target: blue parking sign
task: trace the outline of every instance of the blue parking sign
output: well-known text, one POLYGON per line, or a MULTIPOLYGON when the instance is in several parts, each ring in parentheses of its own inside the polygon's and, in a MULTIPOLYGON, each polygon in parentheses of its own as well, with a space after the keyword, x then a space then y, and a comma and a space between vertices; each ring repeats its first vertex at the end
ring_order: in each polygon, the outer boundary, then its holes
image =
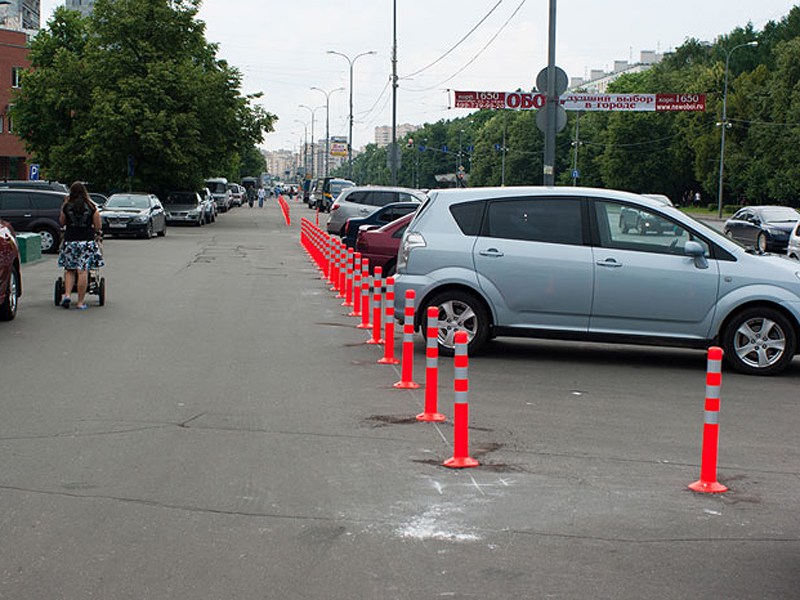
POLYGON ((39 179, 39 172, 40 166, 37 164, 31 164, 29 170, 29 180, 34 181, 40 180, 39 179))

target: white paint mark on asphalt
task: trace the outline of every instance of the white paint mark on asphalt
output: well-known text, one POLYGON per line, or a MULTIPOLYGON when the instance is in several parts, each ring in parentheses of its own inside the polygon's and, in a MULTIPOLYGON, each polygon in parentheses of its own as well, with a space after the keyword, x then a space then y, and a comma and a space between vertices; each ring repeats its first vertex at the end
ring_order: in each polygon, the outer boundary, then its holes
POLYGON ((471 542, 480 540, 479 536, 471 532, 461 530, 451 522, 452 516, 463 511, 451 505, 436 505, 428 509, 421 515, 415 516, 408 522, 399 526, 395 531, 396 535, 405 539, 428 540, 438 540, 462 542, 471 542))
POLYGON ((721 516, 722 514, 721 512, 712 510, 710 509, 704 509, 703 513, 710 515, 721 516))
POLYGON ((437 481, 433 480, 432 483, 434 487, 440 495, 443 495, 443 489, 444 489, 441 483, 437 481))

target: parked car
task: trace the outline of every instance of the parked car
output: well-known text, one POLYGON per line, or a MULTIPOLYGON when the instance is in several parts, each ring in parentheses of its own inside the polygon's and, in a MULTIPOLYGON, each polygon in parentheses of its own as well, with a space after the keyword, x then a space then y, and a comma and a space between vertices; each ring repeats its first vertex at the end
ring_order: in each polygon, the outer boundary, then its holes
POLYGON ((364 227, 360 228, 356 241, 355 250, 361 253, 362 259, 369 258, 369 269, 371 274, 376 266, 381 266, 384 276, 395 275, 398 252, 403 235, 415 213, 410 213, 377 229, 371 229, 364 227))
POLYGON ((66 194, 70 193, 67 185, 57 181, 43 180, 5 180, 0 182, 0 188, 27 189, 57 191, 66 194))
POLYGON ((19 249, 13 227, 7 222, 0 219, 0 321, 8 321, 14 319, 17 313, 18 300, 22 293, 21 264, 19 249))
POLYGON ((59 219, 61 208, 66 197, 63 193, 50 190, 26 189, 6 189, 0 188, 0 217, 8 221, 17 232, 37 232, 41 237, 41 248, 43 253, 57 253, 59 248, 61 239, 61 225, 59 219))
POLYGON ((770 252, 785 253, 789 242, 790 233, 800 219, 800 213, 793 208, 782 206, 754 206, 741 208, 729 219, 724 224, 724 234, 746 246, 753 247, 762 252, 770 252))
POLYGON ((145 238, 149 238, 156 234, 162 238, 167 233, 166 213, 159 199, 154 194, 140 193, 119 193, 111 195, 100 213, 102 224, 103 233, 113 236, 122 235, 134 235, 145 238))
POLYGON ((394 221, 399 218, 414 212, 419 208, 421 202, 396 202, 382 207, 363 218, 351 218, 346 221, 342 234, 342 241, 349 247, 355 247, 357 237, 361 229, 370 229, 377 228, 394 221))
POLYGON ((211 208, 197 192, 178 191, 169 193, 163 203, 166 214, 166 220, 168 224, 183 223, 194 225, 198 227, 211 222, 211 208))
POLYGON ((213 196, 218 212, 226 212, 232 207, 230 190, 228 188, 228 181, 224 178, 211 178, 204 181, 210 190, 213 196))
POLYGON ((242 206, 243 202, 244 202, 245 192, 244 188, 238 184, 234 183, 229 183, 228 187, 231 197, 231 205, 237 207, 242 206))
POLYGON ((330 216, 326 225, 327 232, 341 236, 346 221, 351 218, 365 218, 386 205, 399 202, 411 202, 420 203, 426 198, 425 194, 417 190, 399 187, 364 186, 362 187, 351 187, 342 191, 333 203, 330 209, 330 216))
POLYGON ((90 192, 89 195, 90 197, 97 207, 101 207, 104 206, 108 199, 104 194, 90 192))
POLYGON ((705 348, 713 343, 723 346, 727 363, 742 373, 769 375, 784 371, 794 357, 800 332, 800 269, 784 257, 750 251, 674 207, 631 193, 591 188, 518 187, 435 190, 417 212, 404 235, 398 255, 396 298, 403 298, 406 290, 415 289, 419 316, 430 306, 440 307, 439 349, 452 354, 454 332, 466 330, 473 354, 495 336, 517 336, 705 348), (624 207, 634 209, 672 223, 673 235, 633 236, 622 233, 618 219, 624 207))
POLYGON ((309 199, 309 208, 313 209, 317 209, 322 212, 328 212, 336 199, 343 190, 347 188, 354 187, 355 183, 349 180, 330 177, 325 177, 317 180, 311 192, 309 199))
POLYGON ((796 260, 800 260, 800 223, 799 221, 795 228, 791 232, 787 248, 787 255, 791 258, 796 260))

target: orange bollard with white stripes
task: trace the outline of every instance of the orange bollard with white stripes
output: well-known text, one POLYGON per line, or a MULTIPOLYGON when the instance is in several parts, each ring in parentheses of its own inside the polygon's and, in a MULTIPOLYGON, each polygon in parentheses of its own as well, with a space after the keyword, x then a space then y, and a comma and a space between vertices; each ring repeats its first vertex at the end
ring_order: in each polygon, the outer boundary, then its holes
POLYGON ((717 470, 718 448, 720 396, 723 351, 720 347, 711 347, 708 351, 704 421, 701 466, 700 479, 687 487, 693 491, 705 493, 719 493, 727 491, 727 487, 717 481, 717 470))
POLYGON ((407 290, 405 295, 404 316, 403 332, 402 355, 401 380, 392 386, 399 389, 417 389, 421 385, 413 381, 414 341, 415 291, 413 290, 407 290))
POLYGON ((384 356, 378 360, 378 364, 386 364, 395 365, 401 362, 394 356, 394 348, 395 344, 394 335, 394 277, 388 277, 386 281, 386 287, 384 317, 384 356))
POLYGON ((353 307, 353 302, 352 298, 353 290, 354 255, 353 248, 347 248, 345 277, 344 294, 344 300, 341 306, 348 307, 353 307))
POLYGON ((469 414, 468 409, 468 363, 467 346, 468 340, 466 332, 460 331, 455 334, 455 348, 454 365, 455 369, 454 388, 455 393, 454 416, 454 453, 452 457, 444 462, 443 466, 454 468, 463 468, 479 466, 479 462, 469 456, 468 443, 469 414))
POLYGON ((446 420, 446 416, 438 412, 438 355, 439 307, 428 307, 427 312, 426 345, 426 365, 425 398, 424 412, 417 415, 416 420, 426 422, 437 422, 446 420))
POLYGON ((370 318, 370 306, 369 302, 370 296, 369 269, 369 259, 363 256, 362 261, 361 297, 361 323, 355 326, 360 329, 368 329, 371 327, 370 318))
POLYGON ((353 310, 347 315, 354 317, 361 317, 361 253, 355 251, 353 261, 353 280, 351 292, 353 310))
POLYGON ((382 267, 374 267, 373 282, 372 318, 372 337, 365 342, 374 345, 382 344, 381 333, 382 316, 381 312, 382 298, 382 267))

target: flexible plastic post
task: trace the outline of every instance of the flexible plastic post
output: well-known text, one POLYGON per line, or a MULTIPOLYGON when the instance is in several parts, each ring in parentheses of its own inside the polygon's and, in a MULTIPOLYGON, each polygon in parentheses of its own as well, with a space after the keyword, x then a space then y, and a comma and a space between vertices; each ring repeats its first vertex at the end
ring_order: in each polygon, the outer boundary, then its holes
POLYGON ((401 380, 393 385, 399 389, 417 389, 421 385, 413 381, 414 343, 413 337, 414 333, 415 303, 415 290, 407 290, 405 295, 402 355, 401 380))
POLYGON ((438 344, 439 322, 439 307, 428 307, 427 312, 426 345, 426 368, 425 391, 425 403, 424 412, 417 415, 416 420, 427 422, 437 422, 446 420, 446 416, 438 412, 438 344))
POLYGON ((454 366, 455 370, 454 385, 455 398, 454 411, 454 453, 452 457, 444 462, 444 466, 452 468, 463 468, 479 466, 479 462, 469 456, 468 443, 469 414, 468 403, 468 365, 467 344, 468 340, 466 332, 460 331, 455 334, 455 347, 454 366))
POLYGON ((723 350, 718 347, 711 347, 708 351, 704 421, 700 479, 688 486, 692 491, 707 493, 719 493, 727 491, 727 487, 717 481, 717 470, 718 448, 720 396, 723 350))
POLYGON ((384 314, 384 356, 378 360, 378 364, 388 364, 393 365, 401 363, 395 356, 394 351, 394 303, 395 299, 394 286, 394 277, 388 277, 386 281, 385 307, 384 314))
POLYGON ((362 319, 357 328, 362 329, 368 329, 371 327, 370 318, 370 303, 369 305, 370 294, 369 259, 365 257, 362 260, 361 303, 361 315, 362 319))
POLYGON ((349 307, 353 307, 353 283, 354 261, 354 252, 352 248, 347 248, 344 293, 344 300, 341 306, 349 307))
POLYGON ((382 293, 382 267, 374 267, 373 282, 372 327, 372 337, 365 343, 370 344, 382 344, 381 334, 382 314, 381 316, 382 293))
POLYGON ((351 290, 353 310, 347 315, 354 317, 361 317, 361 252, 354 252, 353 281, 351 290))

